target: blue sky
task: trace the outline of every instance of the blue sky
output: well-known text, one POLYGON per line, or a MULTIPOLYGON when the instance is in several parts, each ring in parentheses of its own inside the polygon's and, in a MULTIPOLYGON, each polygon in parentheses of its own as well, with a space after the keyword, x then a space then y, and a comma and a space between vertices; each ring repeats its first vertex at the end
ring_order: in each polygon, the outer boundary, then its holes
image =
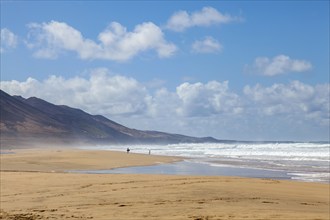
POLYGON ((13 95, 36 96, 57 104, 64 104, 83 109, 92 114, 102 114, 122 124, 139 129, 151 129, 197 136, 212 136, 222 139, 261 140, 329 140, 329 1, 323 1, 164 1, 44 1, 1 1, 1 89, 13 95))

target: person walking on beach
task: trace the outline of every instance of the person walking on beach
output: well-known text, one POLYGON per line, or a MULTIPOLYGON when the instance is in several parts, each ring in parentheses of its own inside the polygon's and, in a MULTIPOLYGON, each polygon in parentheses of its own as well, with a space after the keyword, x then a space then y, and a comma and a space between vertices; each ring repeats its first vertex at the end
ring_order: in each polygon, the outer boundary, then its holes
POLYGON ((130 151, 129 147, 128 149, 127 147, 127 153, 131 152, 130 151))

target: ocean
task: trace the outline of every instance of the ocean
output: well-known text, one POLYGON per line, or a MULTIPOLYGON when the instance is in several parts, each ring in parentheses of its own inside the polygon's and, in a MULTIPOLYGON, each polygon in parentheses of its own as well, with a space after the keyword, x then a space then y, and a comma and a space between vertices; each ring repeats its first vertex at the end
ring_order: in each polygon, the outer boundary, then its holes
MULTIPOLYGON (((188 143, 161 145, 133 145, 129 146, 131 153, 142 153, 146 154, 150 153, 155 155, 178 156, 186 158, 183 162, 173 164, 131 168, 123 168, 101 172, 114 173, 154 173, 175 174, 198 175, 218 175, 271 178, 278 179, 289 179, 301 181, 320 182, 330 182, 330 145, 326 142, 310 142, 306 143, 290 142, 229 142, 227 143, 198 143, 194 144, 188 143)), ((113 145, 114 146, 102 146, 84 147, 84 149, 115 150, 118 151, 126 151, 126 147, 113 145)))

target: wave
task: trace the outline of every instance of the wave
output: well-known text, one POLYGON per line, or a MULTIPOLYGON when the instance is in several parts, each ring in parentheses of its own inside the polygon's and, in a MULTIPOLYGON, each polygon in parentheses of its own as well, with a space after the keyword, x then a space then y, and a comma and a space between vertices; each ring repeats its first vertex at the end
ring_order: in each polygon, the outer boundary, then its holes
MULTIPOLYGON (((188 143, 161 145, 138 145, 130 146, 131 152, 148 154, 150 149, 152 154, 158 155, 175 156, 179 156, 187 158, 191 158, 196 162, 208 163, 213 166, 231 166, 252 168, 284 171, 292 174, 292 179, 308 181, 323 179, 328 178, 330 158, 330 147, 329 143, 321 142, 312 143, 310 142, 306 143, 288 142, 281 143, 271 142, 263 143, 257 142, 243 143, 236 142, 232 143, 188 143)), ((127 146, 96 146, 91 147, 84 147, 89 149, 112 150, 125 151, 127 146)))

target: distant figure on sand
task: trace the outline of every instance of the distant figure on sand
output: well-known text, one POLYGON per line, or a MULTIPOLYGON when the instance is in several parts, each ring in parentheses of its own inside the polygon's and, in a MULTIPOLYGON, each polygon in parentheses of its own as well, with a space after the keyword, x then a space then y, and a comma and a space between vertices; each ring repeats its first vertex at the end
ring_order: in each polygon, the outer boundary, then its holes
POLYGON ((127 153, 131 152, 130 151, 129 147, 128 149, 127 147, 127 153))
POLYGON ((151 150, 149 148, 149 156, 151 154, 151 150))

